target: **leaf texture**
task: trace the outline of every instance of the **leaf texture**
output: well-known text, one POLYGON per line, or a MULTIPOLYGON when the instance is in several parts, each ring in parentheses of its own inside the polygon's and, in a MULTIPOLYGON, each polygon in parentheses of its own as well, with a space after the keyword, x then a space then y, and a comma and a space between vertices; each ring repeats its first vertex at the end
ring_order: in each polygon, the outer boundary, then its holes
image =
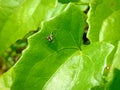
MULTIPOLYGON (((118 0, 92 0, 91 4, 90 2, 90 7, 91 7, 89 12, 88 15, 88 19, 87 21, 89 25, 89 29, 88 32, 87 37, 90 39, 91 43, 97 41, 99 41, 99 37, 100 31, 101 33, 101 28, 105 27, 103 25, 103 24, 106 19, 107 18, 117 11, 120 10, 120 1, 118 0)), ((101 36, 100 36, 101 39, 103 37, 101 36)))
POLYGON ((103 71, 106 65, 106 59, 109 54, 112 50, 113 49, 113 45, 105 43, 96 43, 82 49, 81 47, 82 41, 82 37, 85 24, 85 17, 78 7, 72 4, 70 4, 65 10, 63 13, 53 19, 49 21, 44 23, 42 29, 36 34, 29 39, 29 47, 25 51, 19 62, 14 66, 14 81, 11 89, 14 90, 42 90, 40 89, 47 90, 80 90, 78 89, 84 90, 88 90, 94 86, 102 83, 102 79, 103 71), (24 72, 25 76, 21 74, 23 74, 24 72))
POLYGON ((1 4, 0 4, 1 10, 0 8, 1 13, 0 14, 1 17, 0 26, 1 24, 0 29, 1 27, 0 34, 0 54, 1 54, 12 44, 19 39, 23 38, 27 32, 28 33, 31 30, 36 30, 42 21, 45 20, 49 11, 50 10, 55 7, 56 3, 56 0, 48 0, 50 1, 46 0, 24 0, 22 3, 22 0, 21 0, 18 2, 15 0, 10 0, 10 3, 9 0, 0 0, 1 4), (5 5, 1 3, 4 3, 8 1, 9 3, 5 5), (10 9, 10 11, 9 12, 6 12, 7 9, 7 11, 10 9), (12 9, 11 11, 12 6, 15 9, 12 9), (2 8, 6 8, 6 10, 5 9, 2 8), (15 7, 16 5, 16 9, 15 7), (3 5, 5 6, 2 6, 3 5))

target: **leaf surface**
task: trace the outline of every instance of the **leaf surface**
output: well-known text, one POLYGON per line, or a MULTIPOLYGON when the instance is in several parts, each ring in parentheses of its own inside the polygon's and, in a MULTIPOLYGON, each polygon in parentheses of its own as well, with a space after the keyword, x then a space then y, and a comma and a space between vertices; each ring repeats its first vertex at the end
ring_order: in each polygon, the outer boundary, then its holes
MULTIPOLYGON (((92 43, 96 41, 104 42, 108 42, 113 44, 114 46, 115 44, 115 47, 111 54, 109 56, 107 62, 107 68, 108 66, 107 73, 107 79, 106 77, 107 84, 105 84, 106 89, 104 90, 119 90, 120 76, 119 77, 120 72, 119 63, 120 54, 119 56, 120 51, 119 46, 120 48, 120 41, 119 43, 120 37, 120 29, 119 31, 120 25, 119 27, 120 23, 120 17, 119 19, 120 13, 120 1, 116 0, 93 0, 93 2, 91 4, 91 8, 88 15, 88 21, 90 29, 89 29, 88 33, 88 37, 92 43)), ((99 90, 99 87, 96 87, 96 89, 99 90)))
POLYGON ((78 50, 67 59, 65 63, 63 63, 61 67, 55 73, 47 83, 44 87, 45 90, 57 90, 55 89, 62 90, 90 90, 93 86, 100 85, 102 82, 102 77, 103 71, 105 67, 106 58, 111 51, 112 50, 112 46, 109 44, 101 43, 103 44, 97 43, 96 43, 85 48, 82 52, 78 50), (101 51, 101 50, 104 46, 105 48, 105 50, 101 51), (93 51, 93 49, 94 47, 95 51, 93 51), (57 84, 55 83, 60 82, 57 84), (91 53, 92 52, 94 53, 91 53))
POLYGON ((31 30, 36 30, 42 21, 45 20, 50 9, 51 10, 54 6, 55 8, 56 2, 56 0, 26 0, 23 3, 22 0, 21 0, 19 1, 19 2, 12 0, 12 1, 10 0, 10 2, 8 0, 0 0, 0 2, 2 2, 0 7, 1 7, 0 12, 1 10, 0 17, 1 15, 0 27, 1 31, 0 29, 0 54, 4 52, 7 48, 17 40, 23 38, 27 32, 28 33, 31 30), (2 3, 6 3, 4 2, 8 1, 9 3, 6 5, 2 4, 2 3), (19 5, 17 6, 17 5, 21 1, 22 3, 19 5), (14 9, 11 10, 12 6, 14 9), (7 8, 6 10, 2 8, 7 8), (5 12, 9 10, 10 10, 9 12, 5 12), (16 8, 14 8, 15 6, 16 6, 16 8))
POLYGON ((120 39, 120 28, 119 30, 120 26, 120 16, 119 18, 120 14, 120 10, 116 10, 118 11, 114 11, 110 16, 105 19, 102 25, 101 30, 99 36, 99 41, 101 42, 102 41, 112 43, 114 46, 115 44, 115 47, 113 51, 109 57, 108 60, 108 65, 111 66, 113 60, 114 63, 113 58, 115 53, 117 49, 118 42, 120 39))
POLYGON ((114 56, 113 62, 111 67, 110 72, 107 78, 109 82, 107 86, 106 85, 107 90, 119 90, 120 88, 120 84, 119 86, 120 80, 120 40, 119 43, 118 43, 116 52, 114 56))
MULTIPOLYGON (((107 66, 107 59, 109 55, 113 49, 113 43, 115 46, 119 39, 119 18, 116 18, 119 16, 118 3, 113 3, 113 0, 110 0, 110 2, 107 6, 108 1, 96 1, 91 4, 92 9, 91 10, 91 14, 96 15, 93 19, 98 17, 97 14, 101 14, 100 7, 107 5, 105 10, 109 10, 108 11, 105 16, 103 16, 101 20, 99 19, 95 19, 102 25, 93 28, 100 28, 101 31, 95 32, 95 36, 92 36, 94 42, 94 37, 98 36, 98 40, 103 42, 95 42, 85 47, 81 46, 83 42, 82 39, 85 26, 86 25, 85 20, 85 16, 78 5, 70 4, 68 6, 64 4, 64 5, 60 4, 55 8, 53 8, 55 4, 55 0, 53 1, 49 0, 49 6, 47 1, 37 0, 33 1, 31 0, 27 1, 27 0, 21 4, 21 8, 18 4, 18 8, 10 12, 8 18, 5 22, 5 26, 8 28, 2 28, 0 33, 0 37, 2 38, 6 37, 3 35, 7 33, 3 32, 12 26, 11 21, 21 20, 20 26, 18 26, 18 23, 13 24, 13 31, 12 31, 13 36, 8 39, 8 37, 5 39, 0 39, 2 43, 0 49, 3 53, 2 47, 8 47, 4 45, 5 43, 9 45, 15 40, 21 37, 27 32, 32 28, 34 29, 39 26, 40 22, 46 19, 50 19, 48 21, 43 23, 40 31, 34 35, 29 38, 29 44, 28 48, 24 51, 22 56, 16 65, 9 71, 3 75, 0 79, 0 83, 2 83, 0 87, 1 90, 40 90, 88 90, 92 89, 93 90, 97 87, 100 89, 98 86, 102 87, 104 83, 103 78, 104 70, 107 66), (111 35, 109 34, 112 33, 112 35, 116 35, 115 38, 106 38, 111 35), (23 31, 20 36, 18 34, 21 30, 25 30, 26 28, 28 31, 23 31), (115 29, 109 31, 111 33, 107 33, 111 27, 115 29), (20 19, 20 14, 24 18, 20 19), (93 8, 96 12, 92 12, 93 8), (16 28, 17 32, 13 32, 16 28), (26 8, 24 11, 22 7, 26 8), (113 32, 116 30, 117 34, 113 32), (62 12, 59 16, 59 14, 62 10, 62 12), (50 17, 54 17, 51 20, 50 17), (12 40, 15 36, 17 37, 12 40), (14 20, 13 16, 16 18, 14 20), (10 42, 4 41, 7 40, 10 42), (110 27, 107 25, 111 25, 110 27), (109 42, 111 43, 104 43, 109 42), (15 11, 15 13, 12 12, 15 11)), ((107 89, 115 88, 117 84, 120 80, 119 79, 119 63, 117 64, 119 56, 119 45, 112 65, 113 69, 110 70, 113 72, 108 75, 112 77, 112 79, 110 78, 107 89), (118 81, 114 80, 118 77, 118 81)), ((92 35, 91 33, 91 28, 88 34, 92 35)), ((11 34, 11 32, 6 32, 11 34)), ((88 16, 91 18, 93 17, 88 16)))
POLYGON ((120 39, 120 28, 119 30, 120 26, 120 16, 119 18, 120 14, 120 10, 117 11, 112 14, 107 18, 104 20, 100 33, 100 37, 99 35, 100 39, 100 41, 101 41, 109 42, 115 45, 117 45, 117 44, 120 39))
MULTIPOLYGON (((117 11, 120 10, 120 1, 118 0, 92 0, 92 3, 90 3, 90 7, 91 7, 89 12, 88 15, 88 20, 87 20, 89 25, 89 29, 88 32, 87 37, 90 39, 91 43, 97 41, 99 41, 99 34, 101 30, 102 26, 103 28, 103 23, 106 19, 107 18, 117 11)), ((101 36, 100 38, 102 38, 101 36)))
POLYGON ((14 81, 12 85, 12 90, 41 90, 39 89, 48 90, 68 90, 66 89, 75 90, 80 90, 78 89, 85 90, 89 90, 93 86, 98 85, 102 83, 102 79, 103 71, 105 67, 106 63, 106 59, 109 54, 112 50, 113 49, 113 45, 106 43, 95 43, 86 47, 82 48, 81 49, 83 31, 85 26, 85 18, 84 14, 80 11, 79 7, 76 6, 72 4, 70 4, 63 13, 53 19, 49 21, 44 23, 42 29, 36 34, 29 39, 29 47, 24 51, 23 55, 18 63, 13 67, 14 71, 14 81))
POLYGON ((45 23, 44 24, 43 29, 38 33, 41 33, 34 36, 36 37, 34 37, 29 40, 30 44, 29 49, 27 49, 23 56, 23 57, 20 61, 15 67, 16 76, 15 81, 12 88, 13 90, 21 87, 21 85, 25 85, 26 86, 22 88, 24 89, 25 87, 27 88, 32 90, 33 88, 38 89, 42 88, 46 82, 50 77, 57 69, 61 64, 65 62, 65 61, 72 53, 76 51, 76 49, 77 49, 81 48, 77 46, 80 46, 82 42, 81 38, 82 38, 83 31, 85 23, 84 20, 84 16, 79 9, 79 8, 72 6, 70 6, 69 9, 58 17, 55 18, 57 19, 54 19, 45 23), (26 74, 26 76, 24 77, 18 78, 21 73, 22 70, 24 74, 25 72, 26 74), (46 38, 53 34, 53 41, 50 41, 46 38), (34 75, 37 74, 37 77, 33 78, 30 77, 34 75), (24 66, 26 66, 26 64, 30 64, 29 65, 25 70, 24 66), (31 87, 31 85, 33 82, 35 86, 31 87), (47 70, 49 66, 50 68, 51 66, 50 70, 47 70), (30 73, 25 71, 29 71, 30 69, 30 73), (19 84, 16 82, 19 81, 19 84), (44 79, 40 78, 43 77, 44 79), (25 81, 23 84, 24 79, 25 81), (52 65, 54 67, 51 67, 52 65), (28 79, 31 78, 31 80, 28 79), (78 17, 77 19, 75 18, 78 17), (77 23, 80 22, 82 23, 77 23), (74 27, 71 26, 73 25, 74 27), (36 46, 35 44, 36 41, 36 46), (30 55, 31 57, 28 56, 30 55), (19 67, 22 66, 24 67, 19 67), (38 83, 35 82, 37 81, 38 83), (34 54, 35 53, 37 54, 34 54), (46 71, 43 71, 44 70, 46 71), (41 73, 42 72, 44 73, 41 73), (26 77, 26 80, 25 79, 26 77))
POLYGON ((13 73, 12 69, 13 71, 12 67, 10 70, 5 73, 1 76, 0 77, 0 90, 10 90, 10 88, 13 82, 13 76, 12 78, 13 73))
POLYGON ((0 0, 0 30, 1 30, 7 20, 8 18, 9 20, 9 16, 14 12, 15 8, 19 7, 24 1, 25 0, 0 0))

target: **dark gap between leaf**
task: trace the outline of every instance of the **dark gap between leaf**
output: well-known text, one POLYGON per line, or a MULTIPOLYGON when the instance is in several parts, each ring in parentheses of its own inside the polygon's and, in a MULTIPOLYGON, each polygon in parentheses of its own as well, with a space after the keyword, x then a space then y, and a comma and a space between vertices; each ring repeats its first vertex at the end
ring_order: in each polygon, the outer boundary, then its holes
POLYGON ((36 29, 38 30, 32 30, 26 34, 23 38, 24 39, 20 39, 18 40, 7 49, 3 57, 1 58, 0 59, 0 75, 1 75, 14 65, 19 59, 21 57, 22 53, 23 50, 26 49, 27 45, 28 47, 28 42, 27 38, 32 35, 36 33, 41 29, 39 28, 36 29))

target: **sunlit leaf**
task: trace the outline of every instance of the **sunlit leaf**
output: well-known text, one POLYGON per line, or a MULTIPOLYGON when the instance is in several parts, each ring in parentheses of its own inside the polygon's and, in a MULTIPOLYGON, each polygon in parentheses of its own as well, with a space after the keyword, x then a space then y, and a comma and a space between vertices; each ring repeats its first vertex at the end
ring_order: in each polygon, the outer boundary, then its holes
POLYGON ((108 86, 106 86, 108 90, 119 90, 120 88, 119 84, 120 82, 120 40, 117 46, 117 50, 114 56, 113 63, 112 61, 112 66, 110 67, 110 71, 108 76, 107 79, 109 81, 108 86))
POLYGON ((29 46, 27 50, 26 49, 24 53, 20 60, 14 67, 14 82, 12 86, 12 90, 22 90, 20 89, 27 90, 37 90, 41 89, 46 90, 64 90, 68 89, 73 90, 80 90, 78 89, 84 90, 88 90, 93 87, 91 86, 100 85, 102 82, 102 77, 104 69, 106 66, 106 59, 109 54, 113 48, 114 47, 110 44, 104 43, 96 43, 86 47, 81 49, 81 45, 82 41, 81 40, 85 23, 84 15, 79 9, 79 8, 73 5, 71 5, 66 9, 67 10, 57 17, 49 21, 44 23, 42 28, 40 32, 33 36, 29 39, 29 46), (24 72, 25 76, 22 75, 24 72))
POLYGON ((120 10, 120 1, 118 0, 92 0, 92 3, 90 3, 90 7, 91 7, 89 12, 88 14, 88 18, 89 30, 87 36, 90 40, 91 42, 98 41, 99 41, 99 33, 100 33, 102 26, 103 28, 103 23, 106 19, 107 18, 112 14, 118 10, 120 10))
POLYGON ((19 5, 16 4, 19 4, 21 0, 18 2, 12 1, 10 0, 10 3, 6 4, 7 5, 2 4, 3 3, 5 3, 7 1, 9 2, 9 0, 5 0, 0 0, 0 2, 2 2, 0 5, 1 10, 0 17, 1 15, 0 26, 0 54, 4 52, 9 46, 17 40, 23 38, 25 34, 29 32, 31 30, 36 30, 40 24, 41 22, 41 21, 45 20, 50 9, 51 10, 54 6, 55 8, 56 2, 56 0, 26 0, 19 5), (11 9, 12 7, 16 7, 15 6, 17 7, 13 9, 12 10, 11 9), (8 10, 10 10, 12 11, 7 12, 5 11, 8 10), (4 8, 5 8, 7 9, 5 10, 4 8))

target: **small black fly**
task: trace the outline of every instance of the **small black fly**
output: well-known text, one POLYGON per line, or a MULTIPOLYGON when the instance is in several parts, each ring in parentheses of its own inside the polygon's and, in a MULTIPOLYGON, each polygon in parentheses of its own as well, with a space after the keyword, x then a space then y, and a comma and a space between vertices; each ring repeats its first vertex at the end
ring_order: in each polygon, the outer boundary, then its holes
POLYGON ((53 42, 53 32, 51 32, 49 36, 46 37, 46 38, 49 42, 53 42))

